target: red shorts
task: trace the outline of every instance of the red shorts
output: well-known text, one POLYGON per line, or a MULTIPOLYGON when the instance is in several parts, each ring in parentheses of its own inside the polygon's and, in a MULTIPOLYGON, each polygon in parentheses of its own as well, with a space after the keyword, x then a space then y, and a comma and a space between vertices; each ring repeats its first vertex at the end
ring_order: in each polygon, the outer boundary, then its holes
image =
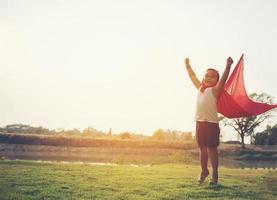
POLYGON ((218 123, 204 122, 197 121, 196 124, 196 140, 198 144, 199 147, 204 147, 213 148, 218 147, 219 143, 219 137, 220 131, 218 123))

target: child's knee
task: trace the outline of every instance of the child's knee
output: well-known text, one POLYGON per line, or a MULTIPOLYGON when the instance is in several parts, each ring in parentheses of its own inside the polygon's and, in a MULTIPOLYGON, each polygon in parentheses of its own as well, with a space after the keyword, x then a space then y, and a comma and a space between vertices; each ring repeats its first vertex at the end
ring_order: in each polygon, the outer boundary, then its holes
POLYGON ((210 152, 217 152, 217 147, 212 147, 214 148, 208 148, 206 149, 210 152))
POLYGON ((203 146, 199 146, 200 151, 203 151, 201 152, 205 151, 206 152, 207 151, 207 147, 203 146))

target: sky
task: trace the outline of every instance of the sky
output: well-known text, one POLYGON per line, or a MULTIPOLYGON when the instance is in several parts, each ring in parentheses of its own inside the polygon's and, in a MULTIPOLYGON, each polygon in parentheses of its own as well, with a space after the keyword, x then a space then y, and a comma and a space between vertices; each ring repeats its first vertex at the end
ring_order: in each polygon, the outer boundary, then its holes
MULTIPOLYGON (((25 0, 0 0, 0 126, 16 123, 21 123, 53 129, 58 128, 70 129, 74 128, 83 129, 89 126, 107 132, 111 127, 114 134, 127 130, 134 133, 150 135, 158 128, 185 131, 194 131, 194 118, 196 95, 196 90, 189 79, 184 67, 184 57, 190 58, 191 65, 200 80, 205 71, 209 67, 217 68, 221 74, 225 66, 227 57, 231 56, 236 63, 244 52, 245 67, 244 74, 247 93, 264 92, 274 97, 277 96, 276 78, 277 70, 276 62, 277 42, 276 38, 277 32, 277 0, 246 0, 242 1, 214 0, 207 1, 191 0, 101 0, 96 1, 74 0, 67 1, 55 0, 25 0)), ((233 131, 227 129, 223 132, 225 140, 237 138, 233 131)))

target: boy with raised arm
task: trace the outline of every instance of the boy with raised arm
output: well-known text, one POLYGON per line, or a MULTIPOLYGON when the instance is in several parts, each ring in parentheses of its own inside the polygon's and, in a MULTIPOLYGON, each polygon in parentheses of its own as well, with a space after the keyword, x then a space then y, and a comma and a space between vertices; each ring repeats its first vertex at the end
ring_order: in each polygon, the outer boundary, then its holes
POLYGON ((205 178, 209 175, 208 164, 208 156, 211 162, 212 168, 212 174, 210 182, 210 185, 216 185, 218 181, 218 152, 217 148, 219 144, 219 137, 220 131, 218 123, 217 105, 217 101, 228 77, 233 60, 230 56, 227 61, 225 70, 220 79, 218 71, 212 68, 207 69, 202 82, 199 81, 191 67, 188 58, 185 59, 185 65, 189 76, 192 82, 198 91, 197 94, 197 98, 195 118, 196 124, 196 140, 199 147, 199 155, 201 168, 201 172, 198 181, 201 185, 205 180, 205 178))

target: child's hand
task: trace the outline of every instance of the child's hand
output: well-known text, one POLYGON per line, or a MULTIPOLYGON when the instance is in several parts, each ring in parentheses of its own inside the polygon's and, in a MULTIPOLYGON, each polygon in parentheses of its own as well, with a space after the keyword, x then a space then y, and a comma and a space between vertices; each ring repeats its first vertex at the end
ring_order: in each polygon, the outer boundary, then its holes
POLYGON ((233 59, 230 57, 228 57, 226 66, 228 67, 232 67, 231 66, 233 63, 233 59))
POLYGON ((189 65, 189 59, 187 57, 185 60, 185 64, 186 66, 189 65))

